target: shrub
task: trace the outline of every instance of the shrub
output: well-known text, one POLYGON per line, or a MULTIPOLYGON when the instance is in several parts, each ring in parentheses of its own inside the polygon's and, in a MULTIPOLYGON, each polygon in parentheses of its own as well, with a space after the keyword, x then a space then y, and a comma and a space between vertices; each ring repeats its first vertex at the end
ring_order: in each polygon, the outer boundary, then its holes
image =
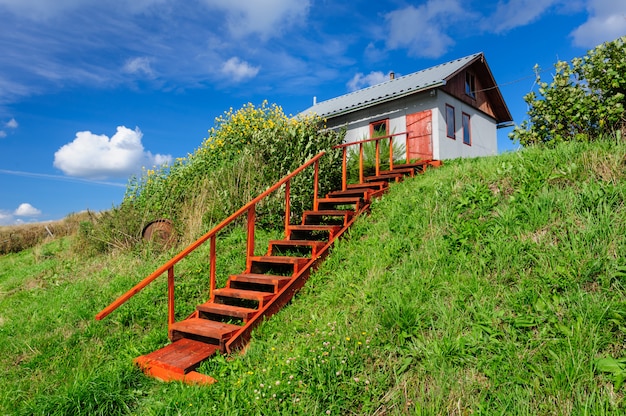
MULTIPOLYGON (((231 109, 215 119, 215 125, 198 149, 184 157, 176 159, 172 165, 144 169, 142 175, 131 178, 122 203, 96 224, 91 232, 95 239, 106 240, 108 246, 124 248, 139 243, 143 226, 155 218, 167 218, 172 220, 183 241, 190 242, 222 220, 290 172, 321 151, 329 152, 320 163, 319 181, 321 194, 339 186, 341 154, 332 148, 343 140, 343 134, 330 131, 319 132, 323 127, 323 120, 316 116, 296 118, 286 116, 280 106, 265 102, 257 107, 249 103, 236 111, 231 109)), ((296 216, 309 207, 312 200, 313 168, 292 180, 291 189, 292 214, 296 216)), ((284 213, 284 190, 265 200, 257 208, 257 218, 262 225, 271 226, 281 223, 284 213)))
POLYGON ((556 72, 551 83, 543 82, 537 74, 538 96, 534 91, 523 97, 529 107, 528 118, 510 134, 510 138, 525 146, 544 143, 553 145, 565 141, 588 141, 623 129, 626 121, 624 109, 626 92, 626 36, 611 42, 604 43, 589 51, 584 57, 572 59, 571 63, 560 61, 555 64, 556 72))

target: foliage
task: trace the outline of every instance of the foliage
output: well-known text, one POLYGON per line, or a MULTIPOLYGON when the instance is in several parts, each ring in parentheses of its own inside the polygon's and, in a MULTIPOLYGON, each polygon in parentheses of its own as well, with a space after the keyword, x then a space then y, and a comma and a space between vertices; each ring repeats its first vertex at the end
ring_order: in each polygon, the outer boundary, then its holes
MULTIPOLYGON (((121 252, 85 258, 72 256, 68 239, 44 244, 36 250, 0 256, 0 336, 8 342, 0 343, 0 414, 145 414, 149 415, 202 414, 389 414, 463 415, 468 414, 584 414, 621 415, 626 413, 626 348, 623 341, 626 334, 626 205, 625 141, 564 142, 550 149, 532 148, 491 158, 449 161, 443 167, 395 185, 371 207, 371 214, 358 220, 290 304, 256 329, 245 353, 211 359, 198 370, 217 378, 217 384, 205 387, 160 382, 143 376, 132 364, 132 359, 167 344, 166 278, 159 279, 103 321, 93 321, 94 314, 168 258, 121 252)), ((180 319, 206 298, 208 249, 203 247, 176 266, 176 311, 180 319)), ((235 227, 219 240, 218 280, 241 270, 246 244, 244 227, 235 227)), ((262 248, 275 235, 258 234, 262 248)))
MULTIPOLYGON (((197 149, 186 157, 176 159, 172 165, 144 169, 142 176, 131 179, 122 203, 108 214, 105 221, 93 225, 94 242, 105 241, 112 247, 127 247, 138 243, 141 231, 146 224, 157 218, 167 218, 173 221, 184 242, 190 242, 232 213, 290 172, 321 151, 328 152, 320 164, 320 193, 326 192, 336 187, 340 176, 340 154, 331 148, 342 141, 343 134, 330 131, 320 132, 324 120, 315 116, 296 118, 286 116, 281 107, 264 102, 258 108, 250 103, 235 111, 231 109, 215 120, 215 126, 209 130, 209 135, 197 149)), ((293 215, 298 215, 312 203, 313 168, 293 179, 291 190, 293 215)), ((272 226, 280 223, 284 212, 284 198, 278 193, 257 206, 257 216, 261 225, 272 226)))
POLYGON ((509 137, 525 146, 544 143, 552 145, 565 141, 589 141, 618 131, 625 132, 626 114, 624 109, 626 102, 626 37, 621 37, 614 41, 605 43, 589 51, 584 57, 572 59, 571 63, 560 61, 555 64, 555 73, 551 83, 543 82, 537 74, 537 83, 539 87, 539 96, 534 91, 523 97, 529 107, 528 114, 529 118, 513 130, 509 137))
MULTIPOLYGON (((363 172, 365 177, 370 176, 375 174, 376 158, 376 143, 378 143, 379 161, 380 170, 385 170, 389 169, 390 150, 390 143, 389 139, 382 139, 377 141, 370 141, 363 143, 363 172)), ((358 145, 348 146, 347 161, 348 182, 359 182, 359 170, 360 150, 358 145)), ((404 144, 394 141, 392 145, 394 163, 404 163, 406 160, 406 148, 404 144)), ((380 137, 380 134, 374 134, 374 137, 380 137)), ((364 137, 362 140, 368 139, 364 137)))

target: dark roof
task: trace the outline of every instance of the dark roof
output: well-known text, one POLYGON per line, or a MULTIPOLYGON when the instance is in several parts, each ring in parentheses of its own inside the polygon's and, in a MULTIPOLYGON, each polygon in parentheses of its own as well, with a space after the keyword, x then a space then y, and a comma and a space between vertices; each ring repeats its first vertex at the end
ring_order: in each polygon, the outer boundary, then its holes
POLYGON ((445 85, 448 79, 462 69, 483 56, 482 52, 471 55, 394 79, 328 100, 320 102, 304 111, 300 114, 314 114, 324 117, 332 117, 351 112, 405 96, 428 90, 445 85))

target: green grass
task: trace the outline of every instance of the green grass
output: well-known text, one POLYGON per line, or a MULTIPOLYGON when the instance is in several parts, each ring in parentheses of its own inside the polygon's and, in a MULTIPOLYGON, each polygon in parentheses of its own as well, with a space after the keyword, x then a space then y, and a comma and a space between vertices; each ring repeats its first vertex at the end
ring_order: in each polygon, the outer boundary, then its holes
MULTIPOLYGON (((626 144, 602 141, 594 144, 565 144, 550 150, 532 149, 491 158, 453 161, 427 174, 397 185, 373 205, 370 217, 361 217, 289 306, 257 328, 245 353, 211 359, 199 370, 220 380, 214 386, 200 387, 161 383, 145 377, 132 366, 132 359, 166 343, 165 279, 159 281, 100 323, 92 319, 97 311, 169 258, 147 252, 78 259, 69 254, 70 239, 64 239, 30 250, 0 257, 0 368, 0 414, 132 414, 145 415, 208 414, 389 414, 624 415, 626 313, 626 216, 624 210, 626 144)), ((176 270, 180 283, 180 316, 189 313, 207 290, 205 255, 201 252, 176 270)), ((238 251, 246 245, 242 231, 238 229, 218 241, 218 251, 225 250, 220 276, 240 270, 238 251)), ((271 236, 259 236, 260 247, 271 236)))

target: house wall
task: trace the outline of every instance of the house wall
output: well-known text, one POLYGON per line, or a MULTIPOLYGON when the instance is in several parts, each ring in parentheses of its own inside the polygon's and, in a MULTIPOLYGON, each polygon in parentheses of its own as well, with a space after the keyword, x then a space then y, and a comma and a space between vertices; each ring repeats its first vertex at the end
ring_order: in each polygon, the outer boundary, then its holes
MULTIPOLYGON (((327 127, 335 130, 347 127, 346 142, 353 142, 369 138, 370 130, 370 123, 389 118, 389 132, 394 133, 401 133, 406 131, 406 115, 430 109, 432 110, 432 132, 433 158, 442 160, 463 157, 471 157, 493 155, 497 154, 497 147, 496 124, 494 119, 442 90, 432 90, 427 92, 402 98, 351 113, 327 119, 327 127), (446 138, 446 104, 452 105, 455 109, 456 127, 456 140, 446 138), (471 119, 472 141, 471 147, 463 143, 462 120, 462 112, 469 114, 471 119)), ((396 142, 405 144, 405 135, 397 137, 396 142)))
POLYGON ((438 140, 433 141, 433 158, 442 159, 464 158, 497 155, 497 140, 496 121, 491 117, 460 100, 440 90, 438 94, 437 113, 433 112, 433 119, 437 117, 437 122, 433 121, 433 132, 437 131, 438 140), (455 139, 448 138, 446 130, 446 104, 455 108, 455 139), (471 138, 471 145, 463 144, 462 112, 470 114, 471 138))
MULTIPOLYGON (((389 130, 391 134, 406 132, 406 114, 408 114, 432 108, 437 102, 436 96, 432 96, 427 93, 402 98, 347 114, 332 118, 327 120, 327 126, 332 129, 339 129, 343 127, 347 127, 346 142, 353 142, 369 138, 370 132, 370 123, 381 120, 389 119, 389 130)), ((404 143, 404 136, 402 140, 404 143)))

